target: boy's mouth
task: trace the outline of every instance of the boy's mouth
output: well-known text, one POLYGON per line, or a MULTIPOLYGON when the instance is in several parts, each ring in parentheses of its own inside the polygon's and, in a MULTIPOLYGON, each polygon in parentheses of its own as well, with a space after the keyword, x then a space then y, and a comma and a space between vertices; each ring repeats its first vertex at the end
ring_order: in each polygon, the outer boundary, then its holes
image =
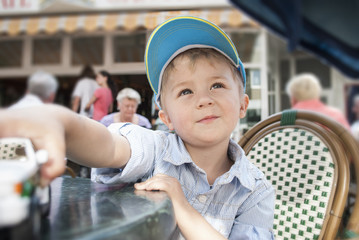
POLYGON ((210 115, 212 116, 207 116, 199 120, 198 123, 204 123, 204 124, 213 122, 215 120, 219 117, 218 116, 210 115))

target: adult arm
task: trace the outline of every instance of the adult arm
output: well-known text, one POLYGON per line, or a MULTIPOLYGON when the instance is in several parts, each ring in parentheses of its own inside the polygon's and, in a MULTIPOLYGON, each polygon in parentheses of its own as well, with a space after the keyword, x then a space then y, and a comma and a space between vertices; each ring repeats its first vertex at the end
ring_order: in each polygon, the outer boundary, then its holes
POLYGON ((135 114, 137 115, 139 120, 138 123, 139 125, 149 129, 153 128, 152 127, 152 126, 150 122, 146 117, 139 114, 135 114))
POLYGON ((130 147, 128 141, 120 135, 111 133, 100 123, 77 114, 70 110, 61 106, 48 104, 50 105, 46 105, 18 110, 0 110, 0 137, 21 137, 30 138, 36 149, 44 149, 48 151, 49 155, 49 161, 42 167, 42 177, 44 181, 48 181, 62 174, 65 168, 65 156, 79 164, 91 167, 111 167, 115 168, 124 166, 130 157, 130 147))
POLYGON ((149 129, 153 128, 152 127, 152 126, 149 120, 145 117, 144 118, 145 120, 144 121, 145 127, 149 129))
POLYGON ((191 206, 184 195, 180 184, 177 179, 163 174, 158 174, 144 182, 135 184, 135 188, 138 190, 161 190, 167 192, 172 202, 175 214, 177 224, 183 236, 188 240, 194 239, 199 240, 204 239, 202 240, 212 239, 214 240, 227 239, 222 235, 209 224, 204 217, 191 206))
POLYGON ((113 105, 113 104, 112 102, 109 106, 107 114, 108 113, 112 113, 113 105))
POLYGON ((78 112, 80 103, 80 98, 79 96, 75 96, 74 98, 73 96, 72 105, 71 109, 75 112, 78 112))
POLYGON ((91 107, 91 106, 97 99, 98 98, 94 95, 93 95, 89 102, 87 104, 85 108, 86 111, 89 111, 91 107))

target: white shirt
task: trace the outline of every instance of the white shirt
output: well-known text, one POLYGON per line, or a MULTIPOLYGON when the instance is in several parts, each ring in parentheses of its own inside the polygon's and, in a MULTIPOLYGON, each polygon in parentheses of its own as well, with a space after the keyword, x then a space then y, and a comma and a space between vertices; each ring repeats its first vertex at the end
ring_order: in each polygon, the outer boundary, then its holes
POLYGON ((42 105, 44 104, 40 98, 37 96, 29 93, 27 94, 17 102, 9 107, 9 109, 17 109, 29 107, 34 106, 42 105))
POLYGON ((85 111, 85 108, 87 104, 90 100, 94 93, 97 88, 99 87, 96 81, 89 78, 84 78, 82 79, 81 79, 77 82, 72 94, 72 97, 80 97, 80 109, 79 114, 82 115, 89 117, 92 117, 93 110, 93 106, 91 106, 91 108, 89 112, 85 111))

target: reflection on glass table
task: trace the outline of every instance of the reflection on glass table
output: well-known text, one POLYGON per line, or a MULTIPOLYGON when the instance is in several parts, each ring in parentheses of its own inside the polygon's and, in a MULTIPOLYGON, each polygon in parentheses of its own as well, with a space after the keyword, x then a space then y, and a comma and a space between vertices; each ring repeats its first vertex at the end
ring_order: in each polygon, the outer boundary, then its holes
POLYGON ((177 234, 173 210, 171 202, 165 192, 157 192, 135 191, 132 184, 128 184, 106 185, 94 183, 85 178, 78 178, 62 177, 54 180, 51 185, 52 194, 51 199, 51 208, 49 218, 43 219, 42 226, 42 239, 132 239, 171 239, 176 238, 177 234))

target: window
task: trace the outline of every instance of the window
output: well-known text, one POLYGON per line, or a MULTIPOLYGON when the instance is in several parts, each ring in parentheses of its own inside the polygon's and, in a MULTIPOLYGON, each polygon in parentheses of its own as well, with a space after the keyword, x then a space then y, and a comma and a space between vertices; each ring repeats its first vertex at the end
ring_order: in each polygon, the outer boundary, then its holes
POLYGON ((296 62, 296 73, 298 74, 307 72, 315 74, 320 80, 321 83, 323 88, 331 88, 331 83, 330 68, 322 63, 317 59, 313 58, 305 58, 301 59, 297 59, 296 62))
POLYGON ((139 34, 125 35, 115 36, 113 39, 114 58, 114 62, 118 63, 131 62, 143 62, 144 60, 144 56, 146 40, 146 36, 145 33, 137 33, 139 34))
POLYGON ((289 96, 285 93, 281 94, 281 108, 282 110, 286 109, 290 109, 291 108, 291 104, 289 96))
POLYGON ((281 91, 286 91, 286 84, 290 78, 290 64, 289 60, 281 60, 280 63, 280 87, 281 91))
POLYGON ((275 90, 276 88, 276 81, 272 74, 268 73, 267 75, 268 87, 268 114, 271 115, 275 113, 276 111, 276 100, 277 98, 275 90))
POLYGON ((251 88, 260 88, 261 86, 260 71, 258 69, 254 69, 249 72, 251 74, 250 76, 251 84, 251 88))
POLYGON ((261 120, 261 90, 260 85, 261 81, 260 76, 260 70, 258 69, 246 69, 247 82, 246 87, 246 93, 249 97, 250 101, 250 103, 248 107, 246 116, 242 121, 241 119, 241 123, 246 123, 249 128, 251 127, 261 120))
POLYGON ((62 52, 61 43, 61 39, 59 38, 50 38, 46 39, 34 39, 33 41, 32 56, 32 61, 34 65, 49 64, 60 64, 61 62, 61 50, 62 52))
POLYGON ((259 63, 261 60, 261 49, 259 45, 259 36, 260 36, 258 32, 243 33, 239 32, 234 32, 232 33, 231 34, 231 38, 233 42, 237 49, 239 55, 242 62, 251 63, 259 63))
POLYGON ((6 40, 4 41, 0 41, 0 68, 15 67, 20 67, 22 66, 23 48, 23 41, 21 40, 6 40))
POLYGON ((280 86, 281 92, 280 94, 281 110, 287 109, 291 107, 290 103, 289 98, 286 92, 286 85, 291 76, 290 75, 290 61, 288 60, 281 60, 280 63, 280 86))
POLYGON ((270 94, 272 95, 268 95, 268 110, 269 108, 268 114, 271 115, 275 113, 276 112, 275 103, 275 98, 276 98, 274 94, 270 94))
POLYGON ((104 61, 103 52, 104 54, 104 41, 103 37, 77 37, 79 38, 74 38, 72 41, 72 65, 83 65, 87 64, 94 65, 102 65, 104 61))

